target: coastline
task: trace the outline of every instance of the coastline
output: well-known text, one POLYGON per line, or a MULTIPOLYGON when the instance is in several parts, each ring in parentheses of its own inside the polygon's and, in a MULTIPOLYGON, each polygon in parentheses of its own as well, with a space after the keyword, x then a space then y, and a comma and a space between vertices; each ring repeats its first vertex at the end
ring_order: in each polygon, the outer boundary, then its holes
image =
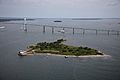
POLYGON ((109 55, 104 55, 106 54, 102 55, 83 55, 79 56, 71 55, 63 55, 57 54, 45 53, 35 53, 33 54, 27 54, 26 56, 41 55, 50 56, 55 56, 62 57, 75 58, 73 57, 78 58, 86 58, 89 57, 87 58, 100 57, 112 57, 109 55))
POLYGON ((24 51, 20 50, 18 55, 20 56, 35 55, 43 55, 50 56, 48 55, 55 56, 64 56, 65 58, 72 57, 99 57, 108 56, 106 55, 102 52, 98 50, 86 47, 82 47, 82 46, 79 47, 71 46, 63 44, 64 41, 67 41, 63 39, 60 39, 54 42, 48 43, 50 42, 46 43, 48 42, 41 42, 34 45, 29 46, 27 49, 27 50, 24 51))

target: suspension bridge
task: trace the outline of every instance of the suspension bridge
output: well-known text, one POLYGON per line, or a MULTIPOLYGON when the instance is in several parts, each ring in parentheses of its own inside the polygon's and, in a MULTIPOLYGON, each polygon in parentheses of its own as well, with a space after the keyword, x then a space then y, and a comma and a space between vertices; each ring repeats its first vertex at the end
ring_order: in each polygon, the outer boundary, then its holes
POLYGON ((72 30, 72 34, 75 34, 76 32, 76 30, 81 30, 82 34, 84 34, 88 32, 86 31, 91 31, 95 33, 96 35, 100 33, 98 32, 104 32, 109 35, 110 35, 111 32, 114 32, 116 36, 117 35, 120 35, 120 31, 119 30, 115 30, 101 29, 97 29, 85 28, 75 27, 71 27, 57 26, 43 25, 35 24, 31 24, 26 22, 26 20, 28 19, 24 18, 24 23, 4 23, 7 24, 19 24, 23 25, 23 30, 27 32, 28 28, 27 28, 29 25, 34 26, 38 26, 44 28, 42 29, 44 34, 46 32, 46 28, 51 28, 51 32, 54 33, 56 28, 60 28, 65 31, 65 30, 70 29, 72 30))

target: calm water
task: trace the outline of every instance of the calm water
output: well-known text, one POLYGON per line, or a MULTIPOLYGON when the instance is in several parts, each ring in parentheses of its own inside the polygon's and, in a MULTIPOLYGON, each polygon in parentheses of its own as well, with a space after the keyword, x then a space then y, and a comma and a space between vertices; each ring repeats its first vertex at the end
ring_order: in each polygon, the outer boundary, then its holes
MULTIPOLYGON (((82 36, 81 31, 77 30, 76 30, 74 35, 73 35, 71 30, 64 30, 67 32, 64 34, 58 33, 57 31, 61 29, 55 29, 55 33, 53 34, 51 33, 51 29, 49 28, 46 29, 46 33, 44 35, 42 32, 42 27, 40 26, 27 26, 28 28, 28 32, 23 32, 25 31, 21 30, 22 25, 14 24, 6 24, 2 22, 0 22, 0 26, 6 26, 6 29, 0 29, 0 80, 120 80, 120 35, 113 35, 116 33, 111 33, 111 35, 107 35, 106 32, 99 32, 97 36, 94 32, 88 32, 83 35, 82 36), (107 54, 111 56, 112 57, 96 58, 69 58, 65 59, 64 57, 48 56, 32 56, 20 57, 17 55, 19 50, 22 49, 24 50, 28 46, 35 43, 45 41, 54 41, 60 38, 66 38, 67 40, 66 44, 77 46, 86 46, 100 50, 107 54)), ((119 25, 120 19, 115 19, 93 20, 81 20, 61 19, 46 19, 42 18, 44 19, 38 19, 34 21, 29 21, 28 23, 53 25, 62 26, 73 27, 71 26, 78 27, 90 28, 105 29, 109 29, 120 30, 120 23, 119 25), (56 23, 52 22, 55 20, 61 20, 64 22, 60 23, 56 23)), ((12 23, 15 22, 22 23, 22 21, 11 21, 12 23)))

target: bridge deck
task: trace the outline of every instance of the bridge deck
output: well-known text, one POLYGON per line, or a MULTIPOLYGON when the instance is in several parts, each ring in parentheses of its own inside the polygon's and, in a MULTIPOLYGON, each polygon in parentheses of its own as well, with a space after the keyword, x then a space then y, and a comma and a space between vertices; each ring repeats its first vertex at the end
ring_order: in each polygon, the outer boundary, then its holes
MULTIPOLYGON (((62 28, 63 30, 68 29, 72 29, 72 33, 75 34, 75 30, 81 29, 83 34, 85 34, 85 31, 95 31, 96 34, 98 34, 98 31, 102 31, 107 32, 108 36, 110 33, 111 32, 115 32, 117 36, 118 34, 119 36, 120 32, 119 30, 115 30, 101 29, 96 29, 84 28, 76 27, 72 27, 58 26, 54 26, 46 25, 32 24, 25 24, 29 26, 30 25, 43 27, 43 32, 45 33, 47 27, 52 28, 52 33, 54 33, 54 29, 57 28, 62 28)), ((17 24, 24 25, 25 28, 28 28, 26 27, 25 26, 23 23, 2 23, 5 24, 17 24)), ((27 29, 25 29, 25 30, 26 30, 27 29)))

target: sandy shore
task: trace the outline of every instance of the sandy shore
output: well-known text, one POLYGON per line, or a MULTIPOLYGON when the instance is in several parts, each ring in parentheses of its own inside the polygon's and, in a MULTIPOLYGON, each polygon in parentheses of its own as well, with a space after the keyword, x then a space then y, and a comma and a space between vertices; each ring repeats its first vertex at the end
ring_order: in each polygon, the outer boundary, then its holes
POLYGON ((84 55, 80 56, 68 55, 61 55, 57 54, 45 53, 37 53, 33 54, 27 54, 28 56, 33 55, 40 55, 51 56, 55 56, 66 57, 70 58, 68 57, 86 57, 84 58, 89 57, 112 57, 109 55, 104 55, 106 54, 102 55, 84 55))

